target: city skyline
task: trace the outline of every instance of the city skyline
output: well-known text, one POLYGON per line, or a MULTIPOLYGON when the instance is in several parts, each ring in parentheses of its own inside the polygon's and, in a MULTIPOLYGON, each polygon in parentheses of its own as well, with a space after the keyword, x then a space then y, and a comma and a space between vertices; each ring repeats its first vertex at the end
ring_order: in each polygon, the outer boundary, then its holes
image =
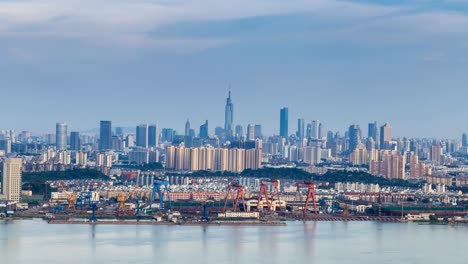
POLYGON ((111 120, 120 126, 128 126, 156 120, 161 127, 173 127, 179 131, 188 117, 193 124, 201 124, 205 120, 220 126, 224 124, 223 105, 230 83, 235 105, 235 124, 262 123, 265 135, 278 131, 278 108, 289 107, 289 127, 293 127, 297 118, 321 120, 331 130, 345 131, 350 124, 359 124, 363 127, 372 120, 391 123, 397 136, 444 137, 454 138, 468 130, 468 110, 463 106, 467 95, 466 82, 468 27, 467 4, 460 1, 395 1, 310 1, 280 2, 242 1, 214 4, 210 1, 199 3, 184 0, 169 3, 164 1, 121 1, 100 9, 100 4, 88 1, 78 2, 72 10, 56 1, 1 1, 0 6, 4 18, 0 39, 2 107, 12 114, 2 114, 2 129, 29 130, 46 132, 58 121, 68 122, 70 128, 93 129, 100 120, 111 120), (347 10, 346 15, 337 14, 335 10, 347 10))
MULTIPOLYGON (((331 129, 319 120, 311 119, 307 119, 301 116, 291 119, 289 112, 289 107, 282 107, 277 122, 277 126, 272 129, 268 129, 266 133, 262 132, 263 136, 272 136, 276 135, 281 136, 281 123, 286 124, 285 131, 290 135, 297 135, 297 124, 298 120, 303 120, 307 125, 311 125, 312 131, 310 131, 312 138, 317 138, 317 135, 328 131, 345 133, 349 130, 349 126, 360 125, 360 123, 345 125, 344 129, 331 129), (326 131, 319 131, 323 126, 326 131), (286 123, 282 122, 283 114, 286 123), (292 127, 291 131, 287 127, 292 127)), ((215 135, 215 128, 220 127, 224 129, 229 128, 232 132, 232 136, 235 137, 234 128, 239 125, 245 129, 244 133, 248 134, 248 126, 254 123, 241 124, 234 122, 234 104, 231 97, 231 91, 229 88, 224 111, 224 126, 221 124, 215 124, 209 129, 208 124, 209 118, 200 123, 200 128, 204 128, 204 135, 215 135)), ((71 129, 68 122, 56 122, 55 135, 58 141, 59 137, 57 133, 59 127, 64 127, 66 135, 61 136, 66 138, 69 136, 66 131, 73 133, 80 133, 93 131, 98 135, 103 133, 102 126, 108 127, 105 133, 109 137, 112 130, 110 126, 113 121, 106 121, 100 120, 96 121, 101 125, 86 129, 73 127, 71 129)), ((382 135, 381 126, 390 125, 388 121, 380 123, 377 121, 369 121, 362 125, 367 128, 366 133, 362 133, 362 138, 371 137, 375 137, 376 135, 369 135, 369 130, 373 130, 372 126, 377 125, 376 129, 379 130, 376 134, 379 136, 377 144, 380 144, 382 135)), ((157 127, 174 129, 180 135, 187 135, 191 127, 191 120, 198 118, 185 118, 186 122, 181 126, 180 124, 176 127, 162 126, 158 123, 151 126, 157 126, 154 133, 160 134, 163 131, 157 131, 157 127)), ((452 137, 448 136, 435 137, 427 136, 411 136, 403 135, 397 131, 392 130, 395 136, 390 135, 390 138, 423 138, 446 139, 459 139, 467 132, 461 131, 460 134, 452 137)), ((118 124, 113 126, 115 131, 116 127, 120 129, 124 128, 131 129, 136 126, 135 135, 138 135, 138 127, 146 122, 141 122, 140 125, 128 125, 123 126, 118 124)), ((20 129, 16 131, 30 131, 42 134, 47 134, 52 133, 52 130, 38 131, 24 129, 20 129)), ((261 126, 261 130, 265 132, 263 122, 255 122, 256 126, 261 126)), ((110 137, 105 144, 110 146, 110 137)), ((12 128, 0 128, 0 130, 8 130, 12 128)), ((303 130, 304 136, 307 131, 303 130)), ((198 135, 197 131, 195 129, 195 134, 198 135)), ((194 127, 199 127, 195 123, 194 127)), ((148 126, 147 121, 145 126, 148 126)))

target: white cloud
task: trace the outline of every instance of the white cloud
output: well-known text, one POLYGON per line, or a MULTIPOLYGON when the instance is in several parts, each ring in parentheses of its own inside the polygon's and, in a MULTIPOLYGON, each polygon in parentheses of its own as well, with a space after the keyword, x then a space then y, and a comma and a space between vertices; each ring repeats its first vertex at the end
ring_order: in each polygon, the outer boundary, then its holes
POLYGON ((182 1, 171 3, 144 1, 96 1, 84 0, 78 1, 32 0, 18 2, 14 1, 0 2, 0 36, 43 38, 74 38, 100 44, 105 43, 128 47, 144 47, 154 45, 159 47, 186 39, 188 45, 194 45, 200 47, 209 47, 216 44, 222 45, 231 42, 226 39, 213 38, 205 40, 181 37, 177 39, 158 38, 154 39, 146 35, 149 31, 172 24, 193 22, 230 20, 261 16, 301 13, 306 12, 317 16, 342 20, 359 19, 367 17, 378 16, 391 12, 393 8, 364 5, 330 0, 294 0, 290 1, 268 0, 247 0, 225 1, 214 0, 194 1, 182 1))
POLYGON ((437 11, 428 12, 414 11, 408 6, 383 6, 335 0, 238 0, 232 1, 210 0, 197 1, 193 0, 171 1, 107 0, 24 0, 22 1, 0 1, 0 38, 28 38, 54 40, 59 39, 74 39, 95 45, 123 48, 152 48, 163 51, 190 52, 227 44, 237 40, 233 37, 220 37, 216 36, 200 37, 179 36, 171 38, 148 34, 156 29, 179 23, 215 22, 261 16, 305 14, 326 25, 340 22, 340 26, 311 33, 320 35, 326 39, 345 39, 350 41, 369 43, 405 44, 432 39, 454 38, 467 40, 468 32, 468 17, 460 13, 437 11))

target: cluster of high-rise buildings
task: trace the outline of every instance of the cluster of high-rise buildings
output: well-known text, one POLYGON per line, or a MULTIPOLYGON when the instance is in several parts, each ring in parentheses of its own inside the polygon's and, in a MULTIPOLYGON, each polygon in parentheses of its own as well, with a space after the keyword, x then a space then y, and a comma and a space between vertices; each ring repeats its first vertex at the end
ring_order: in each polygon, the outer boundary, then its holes
POLYGON ((17 133, 12 130, 2 130, 0 134, 0 156, 8 157, 18 155, 23 158, 25 171, 61 170, 76 168, 96 167, 107 173, 114 165, 139 165, 160 162, 169 170, 184 171, 211 170, 223 170, 240 172, 245 169, 256 169, 265 164, 305 167, 308 171, 313 171, 314 166, 323 163, 366 168, 373 175, 391 178, 419 178, 430 175, 444 166, 458 166, 468 159, 468 136, 464 133, 461 140, 444 140, 397 138, 392 135, 392 127, 388 122, 381 126, 374 122, 368 123, 366 137, 358 124, 353 124, 342 134, 327 129, 321 120, 297 118, 297 130, 291 133, 289 110, 286 106, 279 111, 279 130, 277 135, 264 136, 260 123, 243 125, 235 122, 234 105, 230 91, 224 109, 224 126, 218 126, 211 131, 207 120, 194 129, 189 119, 185 122, 185 130, 179 133, 174 128, 160 128, 155 123, 137 125, 133 128, 113 127, 112 121, 106 120, 100 121, 99 132, 80 132, 76 130, 71 131, 66 123, 58 122, 55 127, 55 133, 43 135, 35 135, 27 131, 17 133))
POLYGON ((247 169, 258 169, 261 167, 262 155, 262 148, 256 148, 249 149, 239 148, 217 148, 209 146, 203 147, 187 148, 182 145, 180 146, 170 146, 166 147, 166 170, 185 171, 198 171, 202 170, 213 171, 224 171, 241 172, 247 169))

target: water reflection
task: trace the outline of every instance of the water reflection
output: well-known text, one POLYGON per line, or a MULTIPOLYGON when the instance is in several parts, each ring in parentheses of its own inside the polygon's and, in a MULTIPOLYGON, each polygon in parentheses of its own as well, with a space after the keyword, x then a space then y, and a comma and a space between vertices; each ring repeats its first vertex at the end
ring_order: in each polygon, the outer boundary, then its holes
POLYGON ((314 254, 314 249, 315 251, 314 244, 317 225, 317 224, 316 220, 312 222, 303 222, 303 233, 304 231, 303 238, 303 254, 307 259, 311 259, 314 254))
POLYGON ((0 223, 0 264, 49 264, 58 263, 77 264, 124 263, 128 264, 161 263, 181 264, 242 263, 304 263, 339 264, 356 263, 364 264, 385 263, 438 263, 465 264, 464 247, 468 244, 467 227, 431 226, 419 226, 415 224, 398 224, 363 222, 294 222, 285 227, 266 226, 170 226, 66 225, 50 225, 41 221, 20 221, 13 224, 0 223))

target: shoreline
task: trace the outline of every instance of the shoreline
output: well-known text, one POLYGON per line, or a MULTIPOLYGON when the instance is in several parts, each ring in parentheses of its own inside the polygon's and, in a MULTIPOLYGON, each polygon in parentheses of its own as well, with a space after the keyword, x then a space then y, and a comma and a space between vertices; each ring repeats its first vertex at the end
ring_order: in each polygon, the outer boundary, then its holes
POLYGON ((229 221, 223 222, 219 221, 207 222, 167 222, 145 221, 136 222, 138 221, 99 221, 95 222, 74 220, 70 221, 64 220, 50 220, 46 222, 49 224, 54 224, 91 225, 153 225, 176 226, 286 226, 286 222, 254 222, 250 221, 228 222, 229 221))

